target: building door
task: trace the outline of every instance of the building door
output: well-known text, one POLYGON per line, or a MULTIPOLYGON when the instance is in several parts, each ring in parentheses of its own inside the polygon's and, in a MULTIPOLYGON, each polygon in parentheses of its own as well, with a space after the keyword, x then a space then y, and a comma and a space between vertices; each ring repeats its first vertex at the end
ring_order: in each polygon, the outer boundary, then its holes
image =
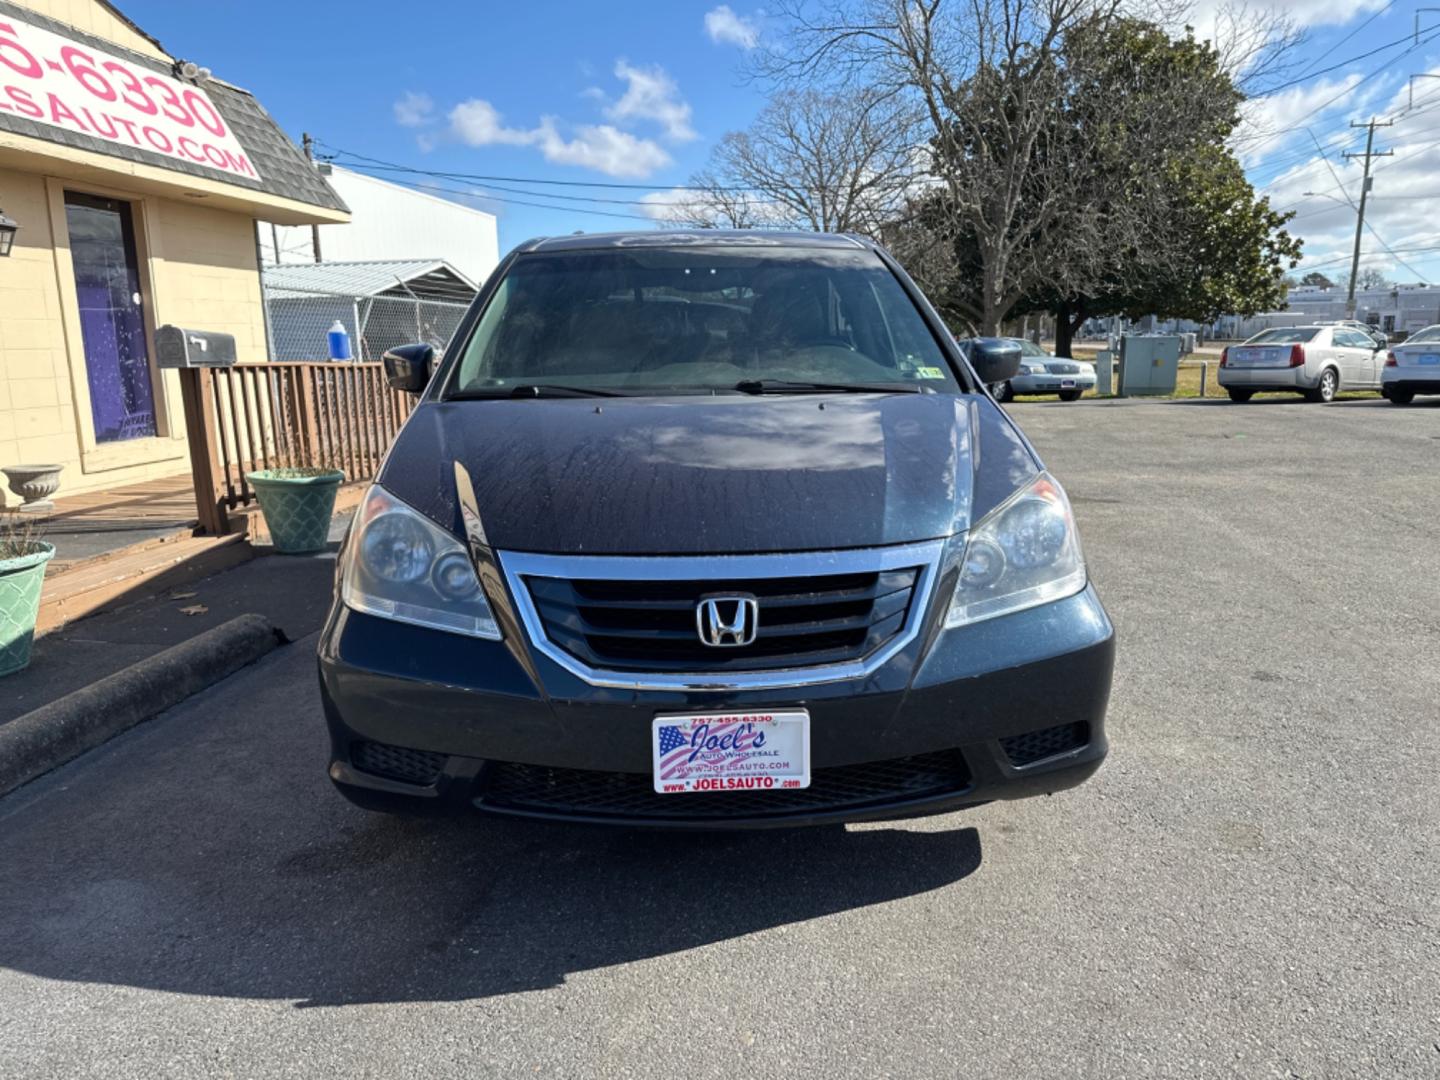
POLYGON ((145 337, 140 282, 130 204, 119 200, 65 192, 65 205, 96 443, 112 442, 157 435, 152 384, 145 337))

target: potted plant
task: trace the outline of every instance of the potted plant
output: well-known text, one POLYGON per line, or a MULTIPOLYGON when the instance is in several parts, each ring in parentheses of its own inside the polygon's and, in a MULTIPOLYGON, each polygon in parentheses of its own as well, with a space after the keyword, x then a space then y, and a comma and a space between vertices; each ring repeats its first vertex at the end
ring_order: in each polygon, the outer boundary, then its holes
POLYGON ((18 524, 15 514, 9 513, 0 524, 0 676, 20 671, 28 665, 33 641, 45 568, 55 551, 54 546, 39 539, 32 523, 18 524))
POLYGON ((281 466, 246 473, 246 479, 255 492, 276 550, 287 555, 321 551, 326 547, 338 486, 346 477, 342 470, 325 466, 281 466))

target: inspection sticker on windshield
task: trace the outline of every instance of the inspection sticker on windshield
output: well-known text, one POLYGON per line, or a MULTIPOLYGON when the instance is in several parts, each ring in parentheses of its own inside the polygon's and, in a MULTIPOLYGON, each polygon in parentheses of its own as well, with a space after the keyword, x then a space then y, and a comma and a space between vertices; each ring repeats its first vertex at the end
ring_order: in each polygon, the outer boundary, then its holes
POLYGON ((942 368, 931 366, 923 366, 916 369, 916 374, 923 379, 942 379, 946 376, 942 368))
POLYGON ((809 715, 804 709, 776 712, 658 716, 652 723, 652 755, 655 792, 662 793, 786 790, 809 787, 809 715))

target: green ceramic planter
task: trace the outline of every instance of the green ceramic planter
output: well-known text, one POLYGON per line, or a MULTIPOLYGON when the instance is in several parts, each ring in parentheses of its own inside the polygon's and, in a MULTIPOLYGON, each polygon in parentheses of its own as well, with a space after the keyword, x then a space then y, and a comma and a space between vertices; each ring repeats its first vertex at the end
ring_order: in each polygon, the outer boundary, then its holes
POLYGON ((37 542, 32 553, 0 561, 0 677, 23 670, 29 663, 45 569, 56 549, 49 543, 37 542))
POLYGON ((247 472, 246 478, 256 494, 276 550, 282 553, 297 554, 319 551, 326 547, 338 486, 344 479, 344 473, 336 469, 313 477, 287 475, 290 470, 278 469, 247 472))

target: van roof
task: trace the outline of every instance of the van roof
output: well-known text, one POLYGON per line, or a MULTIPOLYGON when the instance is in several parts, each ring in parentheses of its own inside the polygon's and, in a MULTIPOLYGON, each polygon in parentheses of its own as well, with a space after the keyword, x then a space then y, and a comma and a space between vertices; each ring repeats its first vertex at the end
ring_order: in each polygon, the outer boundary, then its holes
POLYGON ((585 233, 566 236, 536 238, 519 245, 516 250, 521 253, 646 247, 651 248, 701 246, 707 247, 820 248, 868 249, 874 247, 868 239, 848 234, 796 231, 697 229, 676 230, 657 229, 607 233, 585 233))

